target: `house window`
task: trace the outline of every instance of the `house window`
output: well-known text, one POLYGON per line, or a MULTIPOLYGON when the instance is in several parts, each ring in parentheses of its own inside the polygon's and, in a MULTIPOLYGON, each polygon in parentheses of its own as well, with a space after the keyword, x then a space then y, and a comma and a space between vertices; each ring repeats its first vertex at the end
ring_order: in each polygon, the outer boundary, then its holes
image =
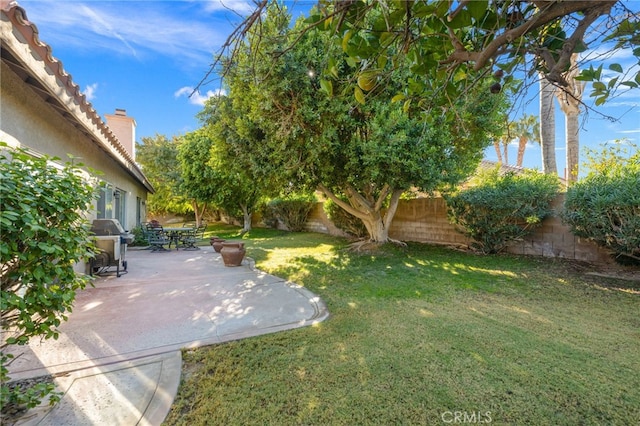
POLYGON ((99 219, 112 218, 113 212, 113 195, 114 193, 113 186, 107 183, 103 183, 100 188, 100 195, 97 204, 97 218, 99 219))
POLYGON ((120 189, 116 188, 114 192, 114 218, 118 220, 122 226, 126 229, 126 192, 120 189))
POLYGON ((136 226, 140 226, 142 222, 142 201, 140 197, 136 197, 136 226))

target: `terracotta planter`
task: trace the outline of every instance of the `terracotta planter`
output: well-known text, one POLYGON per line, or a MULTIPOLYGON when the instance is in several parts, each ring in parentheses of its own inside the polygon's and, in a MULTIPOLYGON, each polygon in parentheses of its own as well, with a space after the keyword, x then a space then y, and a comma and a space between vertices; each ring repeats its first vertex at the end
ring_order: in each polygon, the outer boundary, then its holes
POLYGON ((222 249, 220 250, 223 260, 225 266, 240 266, 245 255, 246 251, 244 247, 244 243, 240 242, 222 242, 222 249))
POLYGON ((215 252, 220 252, 222 248, 222 243, 227 240, 217 237, 218 236, 214 236, 210 238, 210 244, 213 248, 215 252))

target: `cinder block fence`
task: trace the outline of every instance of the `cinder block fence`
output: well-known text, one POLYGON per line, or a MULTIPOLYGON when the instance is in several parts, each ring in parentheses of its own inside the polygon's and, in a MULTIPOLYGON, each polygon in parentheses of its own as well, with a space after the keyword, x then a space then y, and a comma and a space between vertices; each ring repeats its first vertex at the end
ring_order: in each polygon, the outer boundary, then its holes
MULTIPOLYGON (((391 238, 403 241, 411 241, 454 246, 467 246, 471 241, 457 231, 455 226, 449 223, 447 217, 446 204, 443 198, 420 198, 411 200, 401 200, 389 233, 391 238)), ((562 208, 564 201, 564 194, 559 194, 553 203, 554 215, 545 219, 542 225, 531 235, 522 241, 511 244, 507 249, 508 253, 562 258, 601 263, 613 263, 612 259, 607 252, 593 243, 575 236, 570 231, 568 227, 564 225, 558 215, 562 208)), ((335 235, 343 234, 327 217, 320 202, 314 208, 306 224, 306 229, 310 231, 335 235)))

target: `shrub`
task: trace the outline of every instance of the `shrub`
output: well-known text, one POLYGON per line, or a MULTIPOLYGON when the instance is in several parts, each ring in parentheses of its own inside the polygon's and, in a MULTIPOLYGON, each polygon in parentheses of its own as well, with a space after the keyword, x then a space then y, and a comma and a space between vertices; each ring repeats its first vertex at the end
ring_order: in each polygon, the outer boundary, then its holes
POLYGON ((312 196, 300 195, 292 195, 285 198, 279 198, 271 200, 268 204, 268 206, 274 216, 286 226, 290 231, 297 232, 303 231, 304 227, 309 215, 315 204, 316 200, 312 196))
MULTIPOLYGON (((52 404, 59 399, 52 384, 40 383, 29 389, 20 386, 10 387, 7 383, 10 378, 6 364, 14 356, 7 352, 13 344, 26 345, 31 337, 58 338, 57 326, 66 318, 66 313, 71 312, 76 290, 84 288, 91 277, 76 274, 73 264, 87 259, 94 254, 95 248, 92 243, 89 225, 82 213, 88 210, 95 193, 80 174, 79 165, 66 164, 61 170, 51 166, 48 158, 36 158, 29 155, 23 150, 0 151, 0 192, 2 196, 2 208, 0 214, 0 230, 2 237, 0 244, 1 283, 0 306, 3 333, 0 342, 0 377, 1 385, 0 406, 4 407, 17 404, 21 404, 29 408, 36 406, 46 395, 50 395, 52 404)), ((0 149, 6 149, 6 145, 0 142, 0 149)))
POLYGON ((563 221, 568 224, 575 235, 593 241, 600 246, 611 250, 617 260, 623 262, 627 259, 633 259, 637 264, 640 260, 640 152, 636 152, 634 156, 626 157, 622 149, 607 149, 598 154, 593 151, 587 151, 592 164, 585 165, 590 171, 586 177, 577 182, 568 189, 562 215, 563 221))
POLYGON ((543 219, 552 213, 550 206, 559 188, 559 181, 557 177, 532 171, 517 175, 510 172, 500 176, 497 169, 485 176, 477 186, 460 191, 455 194, 446 196, 449 220, 459 228, 461 232, 475 241, 470 246, 484 253, 496 253, 501 251, 511 242, 516 241, 531 233, 536 227, 540 226, 543 219))
POLYGON ((271 228, 276 229, 278 225, 278 218, 275 211, 272 207, 269 202, 265 202, 260 205, 258 210, 261 217, 262 221, 267 227, 271 228))
POLYGON ((360 238, 368 237, 368 232, 362 220, 350 214, 331 200, 328 200, 324 202, 323 208, 328 217, 338 229, 342 230, 348 234, 360 238))
POLYGON ((147 246, 149 245, 148 240, 145 235, 145 233, 141 226, 135 226, 131 231, 131 232, 134 236, 134 238, 133 242, 128 245, 132 247, 135 246, 147 246))

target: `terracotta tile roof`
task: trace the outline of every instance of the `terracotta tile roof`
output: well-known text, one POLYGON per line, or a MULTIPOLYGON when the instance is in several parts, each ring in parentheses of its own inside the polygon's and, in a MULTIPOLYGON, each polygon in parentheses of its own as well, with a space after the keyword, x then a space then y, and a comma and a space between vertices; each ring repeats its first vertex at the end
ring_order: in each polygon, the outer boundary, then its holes
POLYGON ((40 40, 37 26, 29 21, 25 11, 15 0, 0 0, 0 10, 3 16, 2 21, 11 23, 14 36, 22 43, 27 44, 34 58, 38 57, 53 75, 59 85, 73 101, 93 126, 93 129, 85 123, 83 117, 79 117, 76 111, 70 110, 60 98, 58 94, 50 90, 35 78, 30 78, 33 71, 23 63, 20 57, 20 53, 11 51, 11 45, 4 39, 7 34, 3 31, 2 60, 39 94, 42 98, 56 109, 64 118, 81 131, 103 150, 117 161, 152 193, 154 189, 130 154, 119 141, 117 137, 105 123, 81 91, 79 86, 73 82, 71 75, 64 70, 62 62, 55 58, 52 54, 52 48, 40 40))
MULTIPOLYGON (((501 164, 497 162, 484 159, 482 159, 478 167, 478 170, 492 170, 500 164, 500 173, 512 172, 518 174, 524 172, 526 168, 513 165, 509 165, 501 164)), ((528 169, 531 170, 533 169, 528 169)))

